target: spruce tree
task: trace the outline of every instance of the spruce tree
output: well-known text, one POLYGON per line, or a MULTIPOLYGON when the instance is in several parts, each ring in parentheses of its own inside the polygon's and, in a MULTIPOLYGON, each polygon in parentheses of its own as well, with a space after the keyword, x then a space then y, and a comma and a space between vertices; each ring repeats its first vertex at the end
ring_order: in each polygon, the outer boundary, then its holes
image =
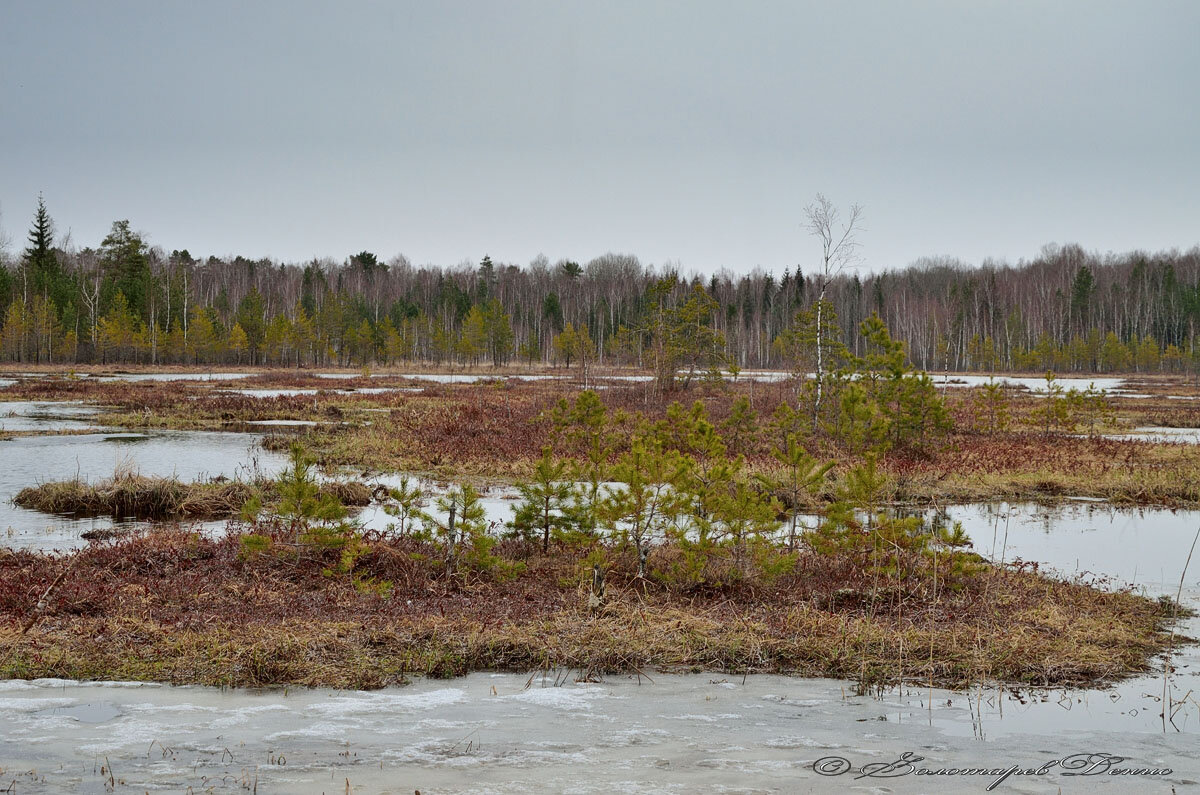
POLYGON ((26 284, 27 294, 22 297, 28 302, 35 295, 40 295, 53 301, 56 309, 60 309, 70 298, 71 289, 64 276, 53 248, 54 238, 53 221, 50 217, 43 197, 39 195, 37 208, 32 226, 27 237, 29 245, 23 253, 25 266, 28 277, 26 284))

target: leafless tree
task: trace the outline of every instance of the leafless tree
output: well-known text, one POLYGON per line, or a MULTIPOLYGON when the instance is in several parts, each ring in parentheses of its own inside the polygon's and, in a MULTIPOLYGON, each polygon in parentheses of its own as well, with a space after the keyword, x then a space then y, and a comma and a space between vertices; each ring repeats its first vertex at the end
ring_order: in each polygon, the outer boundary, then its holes
POLYGON ((810 234, 820 239, 822 247, 822 259, 821 270, 817 277, 818 293, 816 303, 816 392, 814 404, 814 416, 819 414, 823 388, 824 304, 829 284, 857 261, 859 244, 857 237, 860 228, 862 209, 860 205, 852 204, 843 223, 838 209, 822 194, 818 193, 814 204, 807 205, 804 210, 805 220, 804 226, 810 234))
POLYGON ((94 251, 89 248, 80 253, 77 258, 78 270, 80 277, 81 297, 88 313, 91 345, 94 351, 98 341, 98 328, 102 274, 102 270, 98 259, 94 251))

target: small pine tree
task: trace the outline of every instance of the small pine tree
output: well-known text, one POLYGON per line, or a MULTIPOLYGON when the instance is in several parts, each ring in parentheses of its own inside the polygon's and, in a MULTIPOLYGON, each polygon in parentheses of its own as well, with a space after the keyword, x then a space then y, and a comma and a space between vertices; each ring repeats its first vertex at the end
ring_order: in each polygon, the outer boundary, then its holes
POLYGON ((739 396, 733 403, 729 417, 721 423, 721 429, 731 452, 736 455, 749 453, 757 441, 759 433, 757 414, 751 406, 749 399, 745 396, 739 396))
POLYGON ((580 483, 574 492, 570 514, 577 531, 592 536, 596 528, 596 507, 601 497, 601 488, 605 478, 609 460, 613 453, 618 439, 613 427, 622 415, 610 416, 606 407, 595 391, 587 390, 578 395, 573 403, 561 399, 550 415, 557 441, 566 445, 575 453, 581 456, 572 467, 572 478, 580 483))
POLYGON ((1009 422, 1009 401, 1002 385, 994 381, 989 381, 975 390, 972 399, 976 412, 976 430, 987 433, 999 433, 1007 430, 1009 422))
POLYGON ((613 468, 612 478, 624 486, 606 491, 596 508, 597 513, 615 541, 632 546, 638 560, 637 577, 644 577, 651 543, 665 536, 680 510, 680 497, 673 484, 679 480, 683 463, 677 452, 664 449, 662 442, 637 438, 613 468))
POLYGON ((280 500, 277 510, 278 515, 288 522, 294 532, 302 534, 316 525, 338 523, 346 517, 346 510, 333 495, 322 492, 313 472, 315 461, 300 444, 293 444, 290 451, 290 466, 280 474, 277 485, 280 500))
POLYGON ((461 563, 465 563, 474 571, 500 576, 507 576, 517 572, 520 568, 491 553, 497 541, 490 533, 489 524, 477 490, 469 484, 463 484, 437 499, 437 507, 448 515, 447 523, 437 525, 445 551, 445 558, 448 572, 455 572, 461 563))
POLYGON ((782 471, 760 476, 760 481, 773 493, 782 496, 789 526, 788 539, 788 549, 794 551, 799 534, 799 518, 808 497, 820 489, 833 465, 829 463, 822 464, 809 454, 801 444, 797 434, 788 434, 784 446, 773 450, 772 455, 782 466, 782 471))
MULTIPOLYGON (((276 513, 287 525, 288 530, 301 545, 319 554, 330 552, 338 553, 337 572, 353 575, 354 563, 364 552, 357 526, 346 519, 347 510, 335 495, 322 491, 313 471, 315 460, 309 456, 301 445, 295 444, 291 447, 289 467, 282 472, 277 482, 277 488, 280 498, 276 513)), ((330 577, 335 571, 326 567, 324 573, 330 577)))
POLYGON ((551 539, 565 539, 574 524, 571 514, 572 486, 566 479, 568 468, 566 462, 554 460, 550 447, 544 447, 541 458, 535 466, 533 477, 530 481, 517 485, 522 501, 512 507, 514 516, 510 525, 517 534, 529 541, 540 534, 543 553, 547 553, 551 539))
POLYGON ((1073 418, 1072 403, 1072 398, 1057 381, 1056 376, 1051 372, 1047 372, 1045 377, 1046 383, 1045 393, 1038 408, 1032 412, 1034 417, 1040 422, 1044 434, 1049 435, 1052 428, 1067 431, 1073 430, 1075 425, 1073 418))
POLYGON ((888 419, 863 385, 852 382, 841 389, 837 405, 838 410, 833 424, 827 425, 830 434, 854 454, 861 454, 871 450, 882 450, 889 442, 889 424, 888 419))
POLYGON ((384 504, 384 511, 398 520, 389 527, 401 537, 418 535, 431 519, 424 510, 428 500, 423 490, 416 484, 410 485, 409 477, 402 477, 398 487, 388 489, 389 502, 384 504))
POLYGON ((737 478, 717 506, 716 516, 724 541, 732 550, 735 571, 741 579, 748 579, 751 574, 751 562, 755 557, 763 561, 774 537, 781 524, 778 518, 780 505, 772 498, 766 495, 742 478, 737 478))

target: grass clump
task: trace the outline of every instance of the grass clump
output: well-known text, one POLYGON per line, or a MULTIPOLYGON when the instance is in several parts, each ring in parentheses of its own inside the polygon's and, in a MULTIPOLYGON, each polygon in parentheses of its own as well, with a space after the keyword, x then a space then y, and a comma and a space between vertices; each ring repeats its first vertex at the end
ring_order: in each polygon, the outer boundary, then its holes
MULTIPOLYGON (((149 520, 204 520, 237 517, 252 499, 268 505, 279 499, 278 482, 266 478, 249 481, 217 479, 206 482, 183 482, 176 478, 150 477, 127 471, 117 471, 113 476, 95 483, 75 479, 49 482, 23 489, 14 497, 14 503, 22 507, 58 515, 79 516, 108 516, 149 520)), ((344 505, 361 506, 369 504, 371 496, 370 488, 363 483, 333 481, 320 484, 318 492, 344 505)))
POLYGON ((120 518, 161 519, 208 519, 234 516, 257 491, 253 484, 240 481, 205 483, 186 483, 173 478, 149 477, 133 474, 120 474, 94 484, 77 479, 52 482, 22 489, 13 500, 19 506, 54 514, 80 516, 112 516, 120 518))

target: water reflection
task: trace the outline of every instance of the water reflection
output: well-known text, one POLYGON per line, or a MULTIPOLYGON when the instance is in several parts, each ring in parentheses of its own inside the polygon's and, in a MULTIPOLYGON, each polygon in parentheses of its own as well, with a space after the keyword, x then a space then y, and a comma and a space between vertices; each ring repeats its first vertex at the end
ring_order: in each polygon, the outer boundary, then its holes
POLYGON ((8 431, 12 432, 80 430, 95 427, 95 423, 87 421, 98 412, 95 407, 72 403, 41 401, 0 401, 0 432, 8 431))
POLYGON ((287 457, 261 449, 258 435, 244 433, 185 431, 150 431, 134 433, 113 432, 62 436, 26 436, 0 442, 0 452, 7 464, 0 468, 0 545, 16 548, 67 549, 82 545, 81 532, 112 527, 113 520, 101 517, 81 519, 51 516, 14 505, 11 501, 20 489, 43 482, 76 478, 97 481, 112 475, 118 468, 129 469, 147 476, 177 477, 184 481, 199 480, 217 476, 250 478, 257 473, 274 474, 283 468, 287 457))

